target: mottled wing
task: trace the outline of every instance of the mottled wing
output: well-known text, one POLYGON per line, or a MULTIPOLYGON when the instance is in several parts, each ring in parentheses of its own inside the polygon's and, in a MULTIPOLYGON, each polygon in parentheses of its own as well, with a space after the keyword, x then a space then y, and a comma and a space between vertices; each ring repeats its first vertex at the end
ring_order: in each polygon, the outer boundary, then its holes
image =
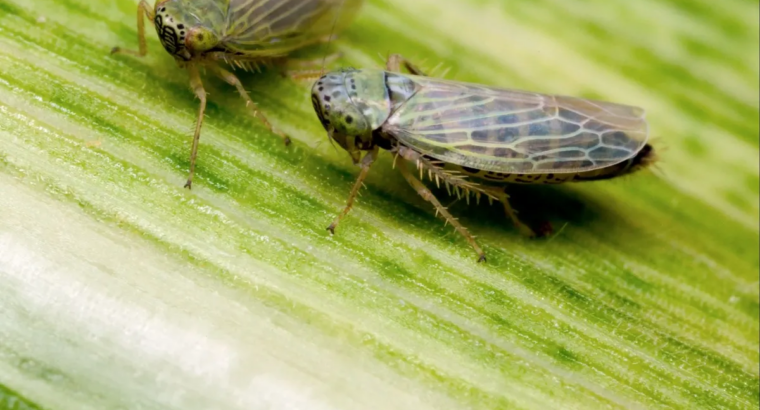
POLYGON ((475 169, 504 173, 565 173, 594 170, 619 163, 633 157, 645 145, 648 138, 648 127, 644 117, 644 110, 636 107, 571 97, 547 95, 522 91, 501 89, 424 77, 409 76, 417 85, 418 91, 394 112, 383 127, 383 131, 392 134, 403 143, 436 159, 475 169))
POLYGON ((330 34, 339 32, 352 21, 363 0, 230 0, 225 28, 222 35, 225 47, 231 52, 253 57, 261 57, 283 55, 306 45, 317 42, 330 34))

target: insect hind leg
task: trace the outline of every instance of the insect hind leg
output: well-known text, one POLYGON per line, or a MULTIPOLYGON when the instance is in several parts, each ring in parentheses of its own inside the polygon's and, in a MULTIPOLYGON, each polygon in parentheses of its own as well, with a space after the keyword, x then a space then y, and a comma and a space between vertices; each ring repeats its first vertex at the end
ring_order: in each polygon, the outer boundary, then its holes
POLYGON ((469 181, 463 176, 448 172, 435 164, 421 154, 407 147, 399 146, 395 150, 400 156, 408 161, 417 163, 423 176, 426 170, 430 180, 434 180, 438 185, 441 180, 448 186, 453 187, 457 194, 463 191, 468 203, 470 193, 475 194, 476 198, 483 194, 491 200, 496 200, 502 203, 506 214, 512 221, 521 234, 530 237, 543 236, 551 231, 550 226, 542 227, 538 235, 530 226, 522 222, 517 215, 517 211, 512 208, 509 202, 509 197, 503 188, 483 185, 469 181))
POLYGON ((342 56, 342 52, 336 52, 317 59, 312 59, 308 60, 289 58, 285 61, 283 69, 281 73, 283 77, 288 77, 293 80, 298 81, 315 80, 325 74, 325 66, 337 60, 342 56))
POLYGON ((407 181, 421 197, 432 204, 436 210, 436 215, 441 214, 446 222, 454 227, 456 231, 462 235, 478 254, 478 262, 482 262, 486 261, 485 254, 468 230, 462 225, 448 212, 447 208, 443 206, 429 189, 419 180, 412 175, 408 168, 406 162, 399 167, 401 173, 407 181))
POLYGON ((506 193, 504 188, 494 187, 487 187, 486 190, 502 204, 506 214, 512 221, 515 226, 521 234, 530 238, 534 238, 540 236, 544 236, 549 233, 550 233, 551 229, 550 225, 542 227, 538 234, 531 227, 520 220, 517 214, 518 212, 513 209, 509 201, 509 195, 506 193))

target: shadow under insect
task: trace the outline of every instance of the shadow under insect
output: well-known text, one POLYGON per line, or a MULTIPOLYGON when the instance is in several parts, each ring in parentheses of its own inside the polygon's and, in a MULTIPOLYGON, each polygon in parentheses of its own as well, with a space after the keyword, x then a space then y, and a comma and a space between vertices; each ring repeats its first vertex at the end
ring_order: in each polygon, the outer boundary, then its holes
MULTIPOLYGON (((545 237, 554 233, 565 223, 580 226, 591 224, 595 222, 600 218, 600 214, 594 211, 595 206, 580 191, 564 186, 530 185, 509 184, 504 187, 512 206, 519 214, 520 219, 526 224, 545 237)), ((467 219, 467 225, 476 236, 479 231, 495 227, 507 234, 519 235, 509 218, 505 213, 503 207, 498 202, 489 203, 489 199, 482 196, 478 202, 471 196, 468 203, 467 199, 463 196, 459 198, 454 194, 450 195, 445 187, 438 188, 433 184, 427 184, 456 217, 467 219)))
MULTIPOLYGON (((577 226, 596 224, 609 213, 604 211, 604 206, 574 187, 566 185, 537 185, 503 184, 498 187, 505 189, 512 207, 519 212, 520 219, 535 229, 553 226, 555 234, 565 223, 577 226)), ((439 186, 425 176, 424 183, 446 208, 468 228, 477 237, 485 231, 496 229, 500 234, 519 236, 520 234, 504 211, 503 206, 497 201, 491 201, 483 194, 478 201, 471 192, 468 200, 463 193, 459 198, 454 190, 446 188, 443 183, 439 186)), ((367 189, 362 191, 365 202, 368 195, 375 195, 391 201, 396 205, 401 205, 406 213, 414 215, 413 219, 419 222, 419 218, 430 218, 430 224, 440 225, 442 231, 447 231, 451 228, 444 228, 444 219, 435 217, 435 210, 428 202, 416 195, 413 189, 393 169, 392 159, 386 157, 373 169, 374 173, 368 179, 367 189)), ((406 218, 391 207, 381 206, 376 208, 379 212, 392 214, 395 219, 406 218)), ((413 165, 409 164, 410 171, 415 172, 413 165)), ((396 163, 395 168, 407 164, 396 163)))

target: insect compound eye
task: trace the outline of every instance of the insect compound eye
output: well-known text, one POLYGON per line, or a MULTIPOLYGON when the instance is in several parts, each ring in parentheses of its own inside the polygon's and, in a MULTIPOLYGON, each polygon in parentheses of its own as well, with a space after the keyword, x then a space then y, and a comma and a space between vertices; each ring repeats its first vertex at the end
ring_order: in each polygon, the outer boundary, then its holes
POLYGON ((182 47, 182 43, 179 34, 174 26, 170 24, 165 24, 167 21, 165 15, 157 14, 155 17, 154 22, 160 41, 169 54, 176 54, 182 47))
POLYGON ((311 98, 313 107, 320 121, 326 130, 330 124, 329 120, 326 119, 323 112, 319 99, 319 95, 312 94, 311 98))

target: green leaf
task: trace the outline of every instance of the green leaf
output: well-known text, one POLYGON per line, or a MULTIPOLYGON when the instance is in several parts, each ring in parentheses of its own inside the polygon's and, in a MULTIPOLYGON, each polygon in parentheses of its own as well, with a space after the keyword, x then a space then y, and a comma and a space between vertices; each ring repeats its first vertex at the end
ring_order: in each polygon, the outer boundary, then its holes
POLYGON ((557 234, 543 241, 521 238, 497 206, 466 204, 434 191, 486 249, 488 264, 476 264, 476 255, 401 178, 387 154, 374 166, 356 206, 332 237, 324 230, 343 205, 357 172, 346 154, 333 149, 310 106, 309 83, 282 78, 277 69, 239 75, 264 113, 295 141, 288 148, 249 114, 234 89, 210 77, 205 80, 210 96, 194 190, 183 190, 196 105, 185 75, 162 49, 150 28, 147 58, 108 55, 112 46, 136 47, 135 0, 0 0, 0 407, 15 409, 222 409, 675 408, 751 409, 759 404, 758 187, 758 3, 746 1, 628 1, 370 0, 355 23, 335 43, 300 51, 298 58, 316 58, 337 50, 345 57, 334 66, 381 67, 384 54, 397 51, 429 68, 439 63, 451 69, 446 78, 545 92, 598 98, 646 107, 661 161, 656 169, 613 181, 553 187, 511 187, 514 204, 528 220, 551 220, 557 234))

